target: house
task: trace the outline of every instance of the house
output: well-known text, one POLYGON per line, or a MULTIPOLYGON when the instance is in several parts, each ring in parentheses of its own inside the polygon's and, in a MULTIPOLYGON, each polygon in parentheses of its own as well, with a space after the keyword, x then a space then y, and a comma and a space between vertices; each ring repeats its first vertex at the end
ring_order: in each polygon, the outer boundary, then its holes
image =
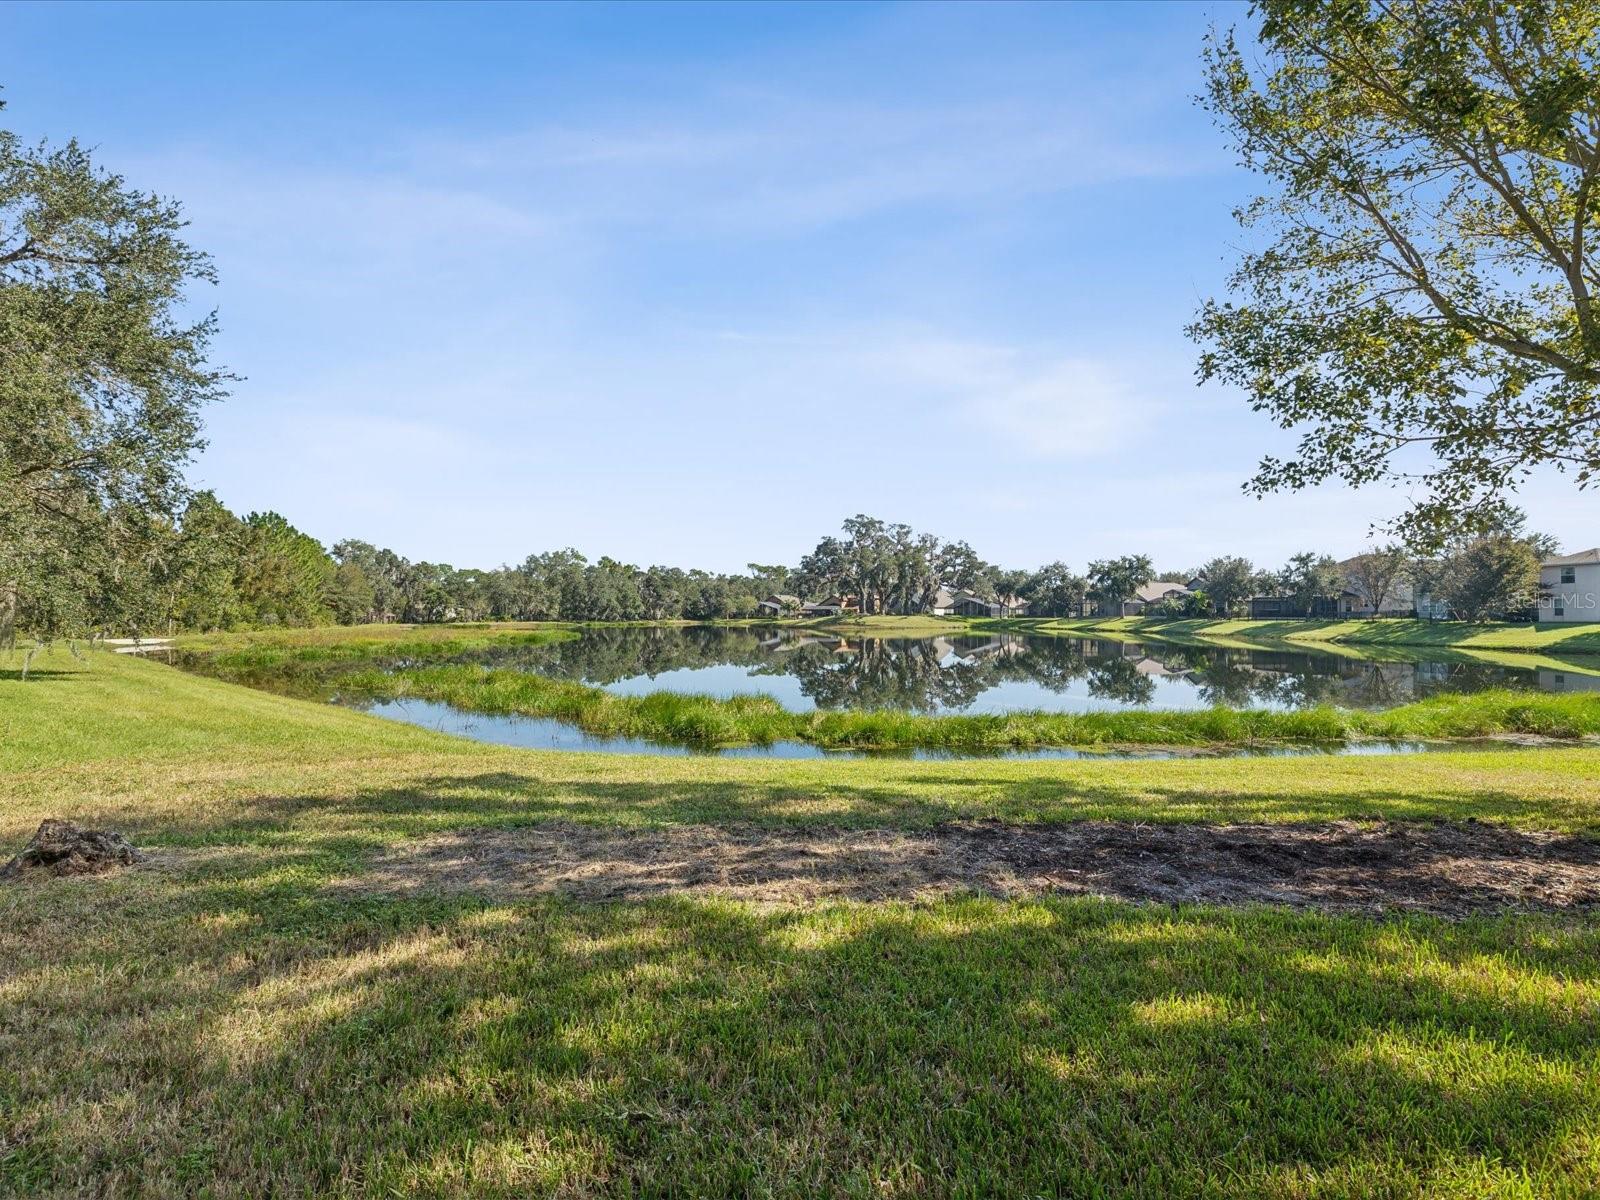
POLYGON ((1004 603, 982 597, 966 589, 952 590, 940 586, 927 610, 932 614, 941 616, 952 615, 987 617, 1007 617, 1025 615, 1028 606, 1026 602, 1004 603))
POLYGON ((1580 692, 1600 692, 1600 676, 1581 672, 1540 669, 1538 673, 1538 685, 1541 691, 1561 693, 1580 692))
POLYGON ((835 594, 817 602, 807 603, 801 606, 801 615, 811 617, 832 617, 860 611, 855 597, 835 594))
POLYGON ((1355 571, 1357 559, 1351 558, 1337 564, 1345 576, 1345 587, 1338 599, 1338 614, 1342 616, 1363 617, 1398 617, 1413 616, 1435 620, 1447 619, 1450 614, 1448 605, 1425 591, 1418 592, 1409 580, 1398 578, 1394 580, 1381 605, 1374 607, 1355 571))
POLYGON ((1168 581, 1150 581, 1136 589, 1133 597, 1122 601, 1119 612, 1109 610, 1111 606, 1102 606, 1102 616, 1136 616, 1168 600, 1185 601, 1192 593, 1192 589, 1186 584, 1168 581))
POLYGON ((1380 605, 1374 606, 1357 573, 1359 556, 1341 561, 1337 565, 1344 578, 1344 587, 1338 598, 1338 614, 1344 616, 1410 616, 1416 607, 1412 586, 1406 579, 1395 577, 1380 605))
POLYGON ((798 612, 804 605, 799 597, 789 594, 775 593, 758 602, 757 609, 762 615, 777 616, 798 612))
POLYGON ((1272 596, 1255 596, 1250 598, 1250 618, 1254 620, 1275 619, 1303 619, 1309 616, 1315 619, 1331 619, 1339 616, 1339 599, 1332 596, 1321 596, 1314 598, 1308 614, 1304 605, 1292 597, 1272 596))
POLYGON ((1592 548, 1575 554, 1553 557, 1541 563, 1538 620, 1542 622, 1575 623, 1600 621, 1600 548, 1592 548))
POLYGON ((996 600, 987 600, 970 593, 962 592, 955 598, 950 610, 955 615, 974 617, 987 617, 991 618, 1021 616, 1026 614, 1028 606, 1026 602, 1019 602, 1009 604, 996 600))

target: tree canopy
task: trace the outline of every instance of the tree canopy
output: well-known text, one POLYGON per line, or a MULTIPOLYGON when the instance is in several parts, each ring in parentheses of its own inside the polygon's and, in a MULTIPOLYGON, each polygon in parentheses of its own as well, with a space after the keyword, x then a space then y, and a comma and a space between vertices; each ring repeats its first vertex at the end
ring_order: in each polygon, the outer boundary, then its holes
POLYGON ((0 642, 10 642, 18 626, 40 637, 88 631, 93 612, 115 607, 129 620, 153 596, 154 560, 171 545, 172 524, 186 497, 182 468, 201 444, 199 410, 222 395, 229 376, 206 363, 215 317, 184 318, 186 287, 213 278, 210 262, 180 237, 184 224, 178 204, 129 186, 121 177, 96 167, 76 141, 57 148, 24 145, 14 133, 0 130, 0 338, 5 362, 0 374, 0 642))
POLYGON ((1396 527, 1420 544, 1438 544, 1453 529, 1487 529, 1494 502, 1539 466, 1565 469, 1586 487, 1600 466, 1600 256, 1600 8, 1588 0, 1459 0, 1450 4, 1395 4, 1374 0, 1259 0, 1253 8, 1264 65, 1255 70, 1230 31, 1212 36, 1206 51, 1207 86, 1202 98, 1267 189, 1236 215, 1264 241, 1241 257, 1229 281, 1233 299, 1207 302, 1190 331, 1204 345, 1198 375, 1239 385, 1255 408, 1300 436, 1292 457, 1265 457, 1248 488, 1260 493, 1340 479, 1353 485, 1409 479, 1417 499, 1396 527))

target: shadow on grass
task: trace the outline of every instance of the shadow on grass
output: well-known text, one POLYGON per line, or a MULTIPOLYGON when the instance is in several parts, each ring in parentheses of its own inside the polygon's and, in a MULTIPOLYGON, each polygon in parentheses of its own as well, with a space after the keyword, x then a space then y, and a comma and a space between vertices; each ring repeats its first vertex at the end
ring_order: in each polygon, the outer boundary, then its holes
MULTIPOLYGON (((1488 783, 1430 781, 1410 787, 1380 778, 1344 782, 1320 795, 1286 794, 1266 780, 1223 784, 1205 781, 1187 787, 1179 774, 1131 786, 1109 774, 1104 783, 1083 777, 908 774, 902 778, 866 783, 817 776, 803 782, 772 784, 749 780, 639 782, 577 777, 548 779, 501 771, 430 777, 338 795, 266 797, 253 801, 245 824, 285 825, 311 813, 349 814, 364 829, 410 833, 474 824, 507 825, 554 819, 621 825, 748 822, 782 825, 829 824, 852 828, 919 828, 954 819, 993 818, 1016 822, 1056 822, 1084 819, 1140 821, 1206 821, 1379 819, 1394 820, 1525 820, 1530 807, 1525 793, 1488 783)), ((1587 814, 1583 832, 1600 822, 1600 814, 1587 814)))
POLYGON ((1521 1181, 1547 1193, 1593 1180, 1594 1028, 1600 932, 1592 923, 1516 918, 1449 925, 1423 920, 1378 923, 1264 912, 1138 909, 1090 901, 956 901, 775 911, 687 900, 587 907, 552 900, 501 908, 468 901, 331 899, 316 856, 263 853, 181 880, 120 879, 33 892, 10 917, 0 1067, 12 1099, 0 1111, 0 1180, 24 1191, 176 1190, 223 1177, 246 1193, 814 1195, 891 1191, 978 1195, 1407 1194, 1452 1181, 1476 1195, 1521 1181))
POLYGON ((34 667, 28 670, 25 676, 20 668, 0 668, 0 682, 21 682, 48 681, 72 678, 81 676, 82 672, 65 671, 34 667))

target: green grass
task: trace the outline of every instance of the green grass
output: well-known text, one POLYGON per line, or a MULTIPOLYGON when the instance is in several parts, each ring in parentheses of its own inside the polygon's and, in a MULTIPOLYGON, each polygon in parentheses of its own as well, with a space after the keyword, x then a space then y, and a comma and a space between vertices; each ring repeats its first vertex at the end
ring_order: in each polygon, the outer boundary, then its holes
POLYGON ((40 658, 37 676, 25 685, 0 677, 0 837, 19 841, 43 818, 67 810, 150 837, 192 839, 245 830, 273 841, 310 820, 325 830, 381 829, 385 836, 408 836, 468 824, 492 825, 551 819, 634 825, 719 822, 919 827, 943 820, 992 818, 1054 822, 1087 819, 1178 821, 1321 820, 1353 815, 1399 819, 1492 819, 1528 827, 1600 832, 1600 753, 1592 749, 1480 750, 1380 757, 1202 758, 1183 760, 779 760, 523 751, 477 743, 335 707, 242 688, 144 660, 100 652, 79 661, 59 650, 40 658))
POLYGON ((578 637, 573 625, 529 622, 486 622, 421 625, 393 624, 280 628, 209 634, 183 634, 172 640, 187 650, 236 656, 256 655, 261 662, 276 662, 291 658, 311 662, 324 658, 424 654, 445 655, 500 645, 536 645, 578 637))
MULTIPOLYGON (((1246 619, 1176 620, 1121 618, 1027 622, 1027 627, 1037 632, 1161 640, 1197 639, 1246 645, 1252 642, 1330 642, 1369 647, 1394 646, 1486 650, 1556 651, 1567 654, 1600 653, 1600 624, 1484 625, 1404 619, 1358 620, 1250 620, 1246 619)), ((1021 622, 1007 623, 1021 629, 1021 622)))
POLYGON ((894 711, 786 711, 776 699, 763 695, 720 697, 663 691, 641 696, 618 695, 596 687, 515 670, 454 664, 352 672, 337 677, 341 692, 390 700, 413 697, 485 714, 512 714, 560 720, 596 735, 646 738, 662 742, 715 747, 797 741, 832 749, 940 749, 969 752, 1048 747, 1164 746, 1205 748, 1343 742, 1353 739, 1463 738, 1505 734, 1530 734, 1569 739, 1600 734, 1600 695, 1499 692, 1441 696, 1380 712, 1323 707, 1292 711, 1209 709, 1176 711, 1140 710, 1081 713, 1022 711, 998 715, 926 715, 894 711))
POLYGON ((983 619, 925 614, 909 615, 865 615, 855 614, 805 623, 834 631, 866 633, 889 637, 923 637, 962 632, 986 626, 989 622, 983 619))
POLYGON ((1600 835, 1600 753, 1581 750, 1160 762, 792 762, 543 753, 485 746, 103 653, 79 661, 53 651, 27 685, 0 674, 0 850, 9 851, 47 814, 122 828, 159 855, 157 869, 0 889, 0 1195, 816 1196, 1582 1197, 1600 1190, 1600 918, 1515 915, 1456 923, 1056 900, 833 904, 777 909, 681 898, 613 905, 380 896, 352 889, 371 853, 428 832, 570 820, 639 827, 680 822, 918 826, 953 817, 1055 822, 1088 818, 1190 820, 1467 817, 1600 835))

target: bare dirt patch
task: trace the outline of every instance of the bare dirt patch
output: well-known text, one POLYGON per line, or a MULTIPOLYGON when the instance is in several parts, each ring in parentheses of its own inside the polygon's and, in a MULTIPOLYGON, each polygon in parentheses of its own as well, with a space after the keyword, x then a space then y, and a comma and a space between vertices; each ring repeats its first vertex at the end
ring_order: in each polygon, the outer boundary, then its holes
POLYGON ((507 830, 471 829, 408 844, 376 859, 368 872, 339 886, 395 893, 466 892, 497 898, 556 893, 587 901, 635 900, 666 895, 714 895, 760 902, 797 903, 827 899, 878 900, 973 892, 1009 897, 1072 893, 1159 903, 1270 904, 1344 912, 1414 911, 1454 916, 1516 908, 1568 910, 1600 904, 1600 842, 1482 824, 1154 825, 1096 822, 1046 827, 972 821, 920 831, 686 826, 635 832, 559 823, 507 830))

